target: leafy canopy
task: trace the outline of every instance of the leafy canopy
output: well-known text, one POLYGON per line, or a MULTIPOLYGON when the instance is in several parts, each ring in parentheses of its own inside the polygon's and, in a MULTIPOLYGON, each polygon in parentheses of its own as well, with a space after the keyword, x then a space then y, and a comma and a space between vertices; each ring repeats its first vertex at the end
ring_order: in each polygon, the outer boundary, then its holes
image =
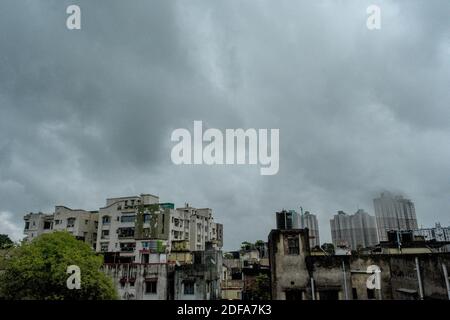
POLYGON ((0 249, 5 249, 10 247, 14 244, 12 240, 10 239, 8 235, 4 234, 0 234, 0 249))
POLYGON ((67 232, 56 232, 44 234, 29 243, 24 243, 10 252, 8 258, 3 263, 4 272, 0 273, 0 297, 7 299, 29 299, 46 300, 73 299, 77 300, 94 299, 115 299, 117 295, 112 280, 100 270, 103 263, 103 258, 99 256, 85 243, 76 239, 67 232), (68 289, 66 283, 70 274, 66 273, 69 265, 78 265, 81 272, 81 289, 68 289))

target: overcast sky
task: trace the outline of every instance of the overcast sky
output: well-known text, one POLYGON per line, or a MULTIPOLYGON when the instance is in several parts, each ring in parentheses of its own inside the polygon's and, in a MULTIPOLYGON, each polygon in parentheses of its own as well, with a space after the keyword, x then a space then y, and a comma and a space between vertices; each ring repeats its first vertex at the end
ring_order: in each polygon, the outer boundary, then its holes
POLYGON ((16 240, 23 236, 23 215, 31 211, 51 212, 56 204, 92 210, 103 206, 107 197, 152 193, 160 196, 160 200, 182 206, 186 201, 195 207, 212 207, 216 221, 224 224, 225 250, 237 249, 242 241, 264 239, 275 225, 274 212, 281 209, 298 209, 300 205, 318 216, 322 242, 331 240, 329 220, 339 209, 353 214, 359 207, 374 215, 372 199, 384 190, 399 192, 414 200, 420 226, 433 226, 436 221, 450 226, 450 1, 350 1, 196 0, 70 1, 2 0, 0 18, 0 233, 8 233, 16 240), (261 176, 257 166, 175 166, 170 160, 171 132, 177 128, 193 129, 193 120, 201 120, 209 128, 280 128, 280 170, 276 176, 261 176), (82 12, 82 30, 66 30, 66 7, 70 4, 79 4, 82 12), (366 8, 373 2, 381 7, 381 30, 371 31, 366 28, 366 8))

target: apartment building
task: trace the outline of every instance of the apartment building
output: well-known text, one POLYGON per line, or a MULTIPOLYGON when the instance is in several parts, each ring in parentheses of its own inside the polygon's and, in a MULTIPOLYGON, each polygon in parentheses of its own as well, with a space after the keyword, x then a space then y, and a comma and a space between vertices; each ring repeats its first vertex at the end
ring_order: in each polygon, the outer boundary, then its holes
MULTIPOLYGON (((192 251, 201 251, 205 250, 205 242, 213 242, 218 248, 221 248, 223 244, 223 225, 214 222, 211 208, 201 208, 197 209, 190 206, 186 202, 185 207, 175 209, 177 212, 177 216, 185 227, 184 232, 185 239, 189 239, 189 249, 192 251)), ((178 231, 174 227, 174 232, 178 231)), ((177 241, 177 238, 173 239, 177 241)))
POLYGON ((344 211, 338 211, 338 214, 333 217, 330 221, 331 232, 333 244, 337 247, 344 246, 356 251, 359 248, 367 248, 376 245, 378 242, 377 230, 375 217, 370 215, 360 208, 355 214, 351 215, 346 214, 344 211))
POLYGON ((24 233, 28 242, 42 234, 57 231, 67 231, 76 237, 76 238, 85 242, 95 249, 97 237, 98 211, 87 211, 79 209, 73 209, 63 206, 56 206, 54 213, 50 214, 38 213, 30 213, 24 216, 25 226, 24 233))
POLYGON ((188 263, 134 263, 130 264, 126 263, 108 263, 103 266, 103 271, 114 279, 113 280, 121 300, 208 300, 220 299, 221 295, 221 290, 220 281, 222 269, 222 252, 216 249, 212 243, 206 243, 204 251, 190 252, 176 252, 191 257, 188 263))
POLYGON ((299 228, 303 229, 308 228, 309 232, 310 249, 315 247, 320 246, 320 241, 319 230, 318 221, 316 215, 312 214, 308 211, 306 211, 300 215, 299 222, 299 228))
POLYGON ((53 218, 53 231, 67 231, 78 239, 85 242, 95 249, 97 240, 98 216, 99 216, 98 211, 88 211, 80 209, 73 209, 63 206, 56 206, 53 218))
POLYGON ((211 209, 207 208, 201 209, 192 208, 187 204, 182 208, 175 209, 173 203, 160 203, 158 196, 147 194, 137 196, 114 198, 107 199, 106 206, 99 209, 99 225, 97 239, 97 251, 105 253, 105 257, 109 255, 113 262, 166 263, 173 243, 185 242, 189 251, 200 251, 205 250, 205 242, 213 242, 219 249, 222 245, 223 237, 223 229, 222 225, 214 223, 211 209))
POLYGON ((414 236, 421 236, 423 237, 425 241, 447 242, 450 242, 450 227, 443 227, 439 224, 441 223, 436 223, 434 228, 424 228, 418 229, 413 231, 414 236))
POLYGON ((374 199, 374 205, 379 241, 387 241, 387 232, 394 230, 414 230, 418 229, 417 219, 415 209, 414 202, 399 195, 394 195, 388 192, 383 192, 380 197, 374 199))
POLYGON ((31 213, 25 215, 24 218, 25 225, 24 230, 24 234, 26 235, 25 240, 30 241, 44 233, 52 232, 53 226, 53 214, 45 214, 41 212, 37 213, 31 213))

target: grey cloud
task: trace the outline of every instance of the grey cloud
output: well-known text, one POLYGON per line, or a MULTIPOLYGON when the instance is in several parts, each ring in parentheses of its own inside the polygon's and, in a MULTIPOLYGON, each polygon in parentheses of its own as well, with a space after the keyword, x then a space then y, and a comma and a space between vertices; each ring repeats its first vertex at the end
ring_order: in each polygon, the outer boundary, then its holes
POLYGON ((0 15, 0 211, 14 213, 7 220, 21 228, 23 212, 48 211, 56 204, 94 209, 103 205, 106 197, 145 192, 159 194, 162 200, 213 208, 218 221, 224 222, 226 249, 234 249, 244 240, 265 239, 274 222, 274 210, 302 206, 319 215, 322 241, 330 241, 328 218, 338 210, 354 211, 360 206, 373 214, 372 198, 385 189, 403 192, 415 201, 420 224, 431 225, 437 220, 448 225, 449 128, 450 40, 449 3, 445 1, 379 1, 382 11, 382 29, 372 33, 365 28, 366 8, 372 1, 326 1, 140 1, 131 4, 120 1, 76 1, 82 8, 82 31, 68 31, 65 27, 65 8, 74 1, 4 1, 0 15), (203 120, 207 128, 280 128, 280 170, 277 176, 261 177, 256 167, 177 167, 170 162, 170 131, 180 127, 192 129, 193 120, 203 120))

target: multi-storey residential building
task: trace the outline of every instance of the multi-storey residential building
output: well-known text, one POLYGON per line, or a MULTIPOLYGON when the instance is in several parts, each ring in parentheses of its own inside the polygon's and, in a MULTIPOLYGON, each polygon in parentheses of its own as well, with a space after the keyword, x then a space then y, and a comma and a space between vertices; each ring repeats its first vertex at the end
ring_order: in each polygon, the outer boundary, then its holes
POLYGON ((199 209, 187 206, 175 210, 173 203, 159 203, 159 197, 148 194, 139 196, 112 198, 108 199, 105 207, 99 209, 99 229, 97 239, 97 251, 103 252, 110 255, 114 261, 151 263, 163 263, 167 261, 167 254, 170 253, 172 244, 185 241, 189 251, 200 251, 205 249, 205 242, 214 242, 217 247, 222 247, 222 225, 214 223, 211 208, 199 209))
POLYGON ((413 231, 414 236, 423 236, 426 242, 427 241, 446 242, 450 242, 450 227, 441 227, 440 223, 436 223, 434 228, 424 228, 418 229, 413 231))
POLYGON ((312 214, 308 211, 305 211, 305 213, 300 215, 299 222, 299 227, 302 229, 308 228, 309 232, 310 249, 320 245, 319 227, 316 215, 312 214))
POLYGON ((106 206, 99 209, 99 223, 97 239, 97 251, 113 254, 114 258, 118 258, 117 262, 121 261, 136 262, 160 262, 160 258, 164 260, 164 255, 161 257, 155 255, 151 256, 159 261, 150 261, 150 253, 161 254, 165 254, 169 238, 169 214, 159 204, 159 197, 150 194, 146 195, 126 197, 110 198, 106 200, 106 206))
MULTIPOLYGON (((223 225, 214 222, 211 208, 194 208, 189 206, 189 204, 185 204, 185 207, 177 208, 178 219, 185 221, 182 223, 185 227, 184 232, 185 239, 189 239, 189 247, 191 251, 200 251, 205 250, 205 242, 211 242, 220 248, 223 244, 223 225), (190 233, 187 236, 186 232, 190 233)), ((173 239, 177 241, 177 238, 173 239)))
POLYGON ((30 213, 24 216, 25 225, 24 232, 26 236, 25 240, 30 241, 42 234, 45 233, 51 232, 53 227, 53 214, 45 214, 41 212, 37 213, 30 213))
POLYGON ((85 241, 88 244, 95 249, 97 237, 98 211, 87 211, 79 209, 73 209, 63 206, 56 206, 53 214, 33 213, 28 214, 24 216, 25 224, 24 232, 26 235, 26 240, 31 240, 44 233, 56 231, 66 231, 74 235, 77 239, 85 241))
POLYGON ((222 252, 216 249, 212 243, 207 243, 204 251, 188 252, 181 252, 187 256, 190 256, 187 263, 169 263, 163 262, 122 264, 124 263, 109 263, 104 265, 103 271, 112 277, 120 298, 125 300, 207 300, 220 299, 222 295, 220 283, 222 271, 222 252))
POLYGON ((387 241, 387 232, 393 230, 414 230, 418 229, 417 220, 414 203, 410 200, 398 195, 393 195, 388 192, 383 192, 379 198, 374 199, 374 205, 377 224, 378 236, 380 241, 387 241))
POLYGON ((80 209, 73 209, 63 206, 56 206, 54 214, 53 231, 66 231, 70 233, 78 239, 88 243, 92 248, 96 249, 98 221, 98 211, 88 211, 80 209))
POLYGON ((353 215, 347 215, 345 212, 341 211, 330 220, 330 224, 333 244, 336 246, 345 246, 355 250, 359 247, 366 248, 377 244, 378 242, 376 223, 375 218, 364 211, 364 210, 360 209, 353 215))

